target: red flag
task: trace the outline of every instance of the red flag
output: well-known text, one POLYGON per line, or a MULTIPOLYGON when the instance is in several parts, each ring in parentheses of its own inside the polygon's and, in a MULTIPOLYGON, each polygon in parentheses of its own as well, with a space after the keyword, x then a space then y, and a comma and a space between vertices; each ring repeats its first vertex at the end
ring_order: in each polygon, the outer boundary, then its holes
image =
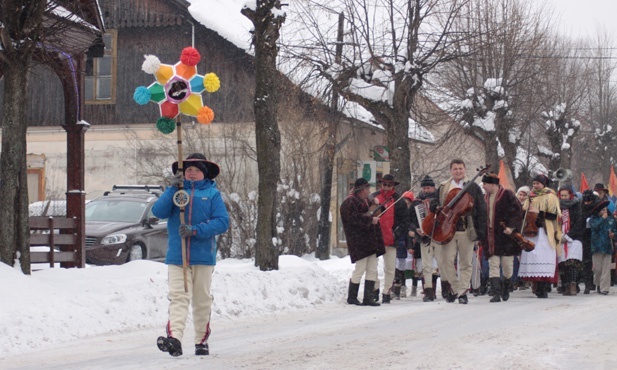
POLYGON ((608 190, 609 192, 609 196, 613 197, 613 196, 617 195, 617 177, 615 174, 613 166, 611 166, 609 182, 608 190))
POLYGON ((515 193, 515 189, 513 187, 513 181, 511 181, 511 174, 509 168, 505 166, 503 160, 500 160, 500 166, 498 176, 500 185, 505 188, 511 190, 515 193))
POLYGON ((579 191, 582 193, 584 191, 590 188, 589 187, 589 186, 586 178, 584 174, 584 173, 581 172, 581 183, 579 191))

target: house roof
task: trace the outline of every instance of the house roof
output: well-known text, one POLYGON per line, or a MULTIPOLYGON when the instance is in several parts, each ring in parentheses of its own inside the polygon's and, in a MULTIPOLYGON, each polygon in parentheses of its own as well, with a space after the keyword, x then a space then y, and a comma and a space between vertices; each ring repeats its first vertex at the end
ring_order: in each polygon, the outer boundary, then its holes
POLYGON ((102 15, 105 21, 106 26, 113 29, 135 27, 159 27, 180 25, 187 19, 191 18, 188 11, 189 3, 184 0, 174 0, 158 1, 154 0, 137 2, 124 0, 103 0, 102 15))

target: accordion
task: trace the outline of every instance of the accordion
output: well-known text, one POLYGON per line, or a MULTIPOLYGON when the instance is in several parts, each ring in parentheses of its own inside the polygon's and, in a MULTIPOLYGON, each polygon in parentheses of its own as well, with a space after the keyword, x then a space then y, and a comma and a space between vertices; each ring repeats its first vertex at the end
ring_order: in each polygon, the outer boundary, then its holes
MULTIPOLYGON (((429 212, 429 206, 430 200, 426 199, 421 201, 421 202, 414 206, 420 229, 421 227, 422 229, 422 221, 425 219, 429 212)), ((425 230, 422 230, 423 233, 428 235, 430 233, 425 230)))

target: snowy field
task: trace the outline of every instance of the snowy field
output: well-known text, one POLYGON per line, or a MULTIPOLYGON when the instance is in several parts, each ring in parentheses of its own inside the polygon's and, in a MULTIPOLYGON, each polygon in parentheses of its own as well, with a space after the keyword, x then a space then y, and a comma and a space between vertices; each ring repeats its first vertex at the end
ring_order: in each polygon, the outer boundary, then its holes
POLYGON ((157 262, 139 261, 117 266, 41 270, 27 276, 13 268, 0 263, 0 335, 3 344, 0 350, 0 369, 198 369, 372 369, 376 368, 459 369, 477 368, 508 369, 617 369, 617 295, 614 286, 607 297, 595 294, 566 297, 551 292, 548 299, 536 299, 529 290, 514 292, 507 303, 489 303, 487 296, 471 297, 467 306, 440 300, 423 304, 421 296, 407 298, 379 307, 358 307, 345 304, 347 284, 352 268, 348 258, 319 261, 311 257, 281 256, 279 271, 261 272, 248 260, 224 260, 217 265, 213 282, 214 306, 209 356, 197 357, 192 353, 192 330, 187 330, 182 357, 174 358, 156 348, 156 337, 163 334, 167 307, 166 266, 157 262))

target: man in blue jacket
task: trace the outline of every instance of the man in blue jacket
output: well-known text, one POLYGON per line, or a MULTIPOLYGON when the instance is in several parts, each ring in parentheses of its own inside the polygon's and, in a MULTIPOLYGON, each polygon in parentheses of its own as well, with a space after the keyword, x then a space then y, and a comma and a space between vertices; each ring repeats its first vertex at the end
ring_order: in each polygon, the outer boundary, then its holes
POLYGON ((212 302, 211 285, 217 252, 215 236, 227 231, 229 224, 228 213, 214 179, 220 172, 218 165, 207 160, 203 154, 196 153, 188 156, 183 163, 184 174, 178 172, 178 162, 173 163, 172 170, 175 175, 171 184, 152 207, 153 214, 160 219, 168 219, 168 249, 165 262, 168 266, 169 305, 169 317, 166 328, 167 337, 158 337, 157 344, 159 349, 175 357, 182 355, 181 341, 183 337, 190 302, 192 307, 195 335, 195 355, 209 355, 208 339, 210 332, 210 321, 212 302), (189 202, 184 211, 184 225, 180 221, 180 208, 172 201, 181 181, 189 196, 189 202), (188 292, 185 292, 182 263, 181 238, 185 238, 188 270, 187 275, 188 292))

